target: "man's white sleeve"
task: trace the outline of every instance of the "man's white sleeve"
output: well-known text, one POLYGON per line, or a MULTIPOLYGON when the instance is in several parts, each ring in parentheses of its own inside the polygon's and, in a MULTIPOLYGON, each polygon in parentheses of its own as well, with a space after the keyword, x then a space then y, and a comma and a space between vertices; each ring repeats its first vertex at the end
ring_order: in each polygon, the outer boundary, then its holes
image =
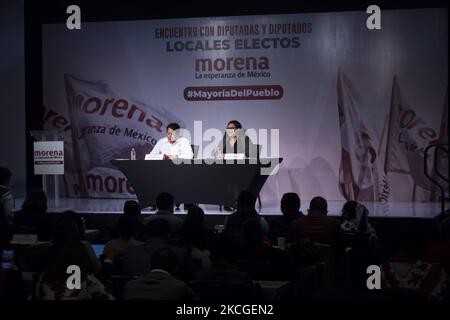
POLYGON ((145 160, 149 159, 146 157, 149 155, 156 155, 161 154, 161 150, 160 146, 161 144, 161 140, 159 140, 153 148, 151 152, 148 154, 147 155, 146 153, 145 160))
POLYGON ((180 147, 180 158, 185 159, 192 159, 193 157, 193 152, 192 148, 187 139, 182 139, 183 142, 180 147))

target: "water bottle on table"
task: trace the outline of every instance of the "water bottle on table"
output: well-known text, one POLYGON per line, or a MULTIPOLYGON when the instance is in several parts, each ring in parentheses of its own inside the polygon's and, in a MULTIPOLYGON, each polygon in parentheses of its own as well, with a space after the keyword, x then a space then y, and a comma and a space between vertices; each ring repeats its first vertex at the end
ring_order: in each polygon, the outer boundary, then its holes
POLYGON ((132 148, 131 151, 131 160, 136 160, 136 152, 134 148, 132 148))

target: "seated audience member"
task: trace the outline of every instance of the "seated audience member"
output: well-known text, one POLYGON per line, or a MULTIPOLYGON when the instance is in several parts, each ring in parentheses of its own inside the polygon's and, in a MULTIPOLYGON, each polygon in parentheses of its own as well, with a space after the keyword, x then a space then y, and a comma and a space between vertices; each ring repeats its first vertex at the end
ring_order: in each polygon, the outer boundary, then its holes
MULTIPOLYGON (((331 300, 336 301, 349 300, 353 301, 358 300, 364 300, 383 299, 383 295, 386 295, 380 290, 369 290, 367 287, 367 267, 370 265, 375 264, 366 257, 358 255, 354 255, 350 252, 346 259, 345 281, 334 286, 330 287, 320 287, 317 293, 315 292, 314 298, 321 300, 331 300)), ((387 295, 386 299, 390 299, 387 295)), ((298 298, 296 297, 288 297, 291 298, 298 298)))
POLYGON ((42 189, 32 188, 28 193, 25 200, 22 205, 22 210, 16 212, 14 219, 14 225, 19 226, 24 226, 37 228, 40 222, 41 218, 47 211, 47 197, 45 193, 42 189))
POLYGON ((378 239, 375 230, 369 222, 368 218, 369 212, 367 208, 363 205, 354 201, 349 201, 343 206, 341 220, 340 230, 345 234, 352 234, 356 233, 359 234, 366 235, 368 242, 372 247, 376 247, 378 239))
POLYGON ((79 233, 78 228, 73 220, 64 218, 56 223, 53 244, 53 246, 48 255, 49 261, 49 266, 45 272, 41 274, 37 283, 34 298, 41 300, 71 300, 100 299, 111 300, 114 298, 107 293, 101 282, 95 277, 90 258, 85 246, 79 240, 79 233), (76 265, 80 268, 81 274, 81 289, 70 289, 67 285, 67 281, 70 274, 66 273, 69 265, 76 265))
MULTIPOLYGON (((140 205, 137 201, 133 200, 127 200, 124 204, 124 209, 123 207, 124 215, 130 215, 136 217, 138 222, 136 234, 136 239, 140 241, 145 241, 145 237, 143 227, 143 222, 144 220, 142 215, 141 214, 141 209, 140 205)), ((116 226, 116 231, 115 235, 120 236, 118 228, 116 226)))
MULTIPOLYGON (((143 241, 145 241, 145 238, 143 228, 143 218, 141 214, 141 208, 138 202, 134 200, 126 200, 123 207, 123 212, 124 216, 133 216, 137 221, 138 222, 136 232, 136 240, 143 241)), ((120 232, 119 223, 116 223, 111 233, 111 237, 112 239, 119 238, 120 236, 120 232)))
POLYGON ((206 228, 205 215, 203 210, 197 206, 194 206, 189 209, 185 219, 182 226, 182 237, 188 249, 187 251, 190 252, 190 258, 199 261, 201 268, 208 268, 211 264, 209 251, 206 248, 206 242, 207 232, 206 228))
POLYGON ((13 268, 7 268, 3 269, 0 265, 0 301, 13 300, 28 300, 29 295, 23 276, 22 272, 13 268))
POLYGON ((325 199, 321 197, 316 197, 311 200, 307 216, 294 220, 289 228, 290 237, 295 241, 304 239, 308 239, 314 242, 336 245, 339 232, 339 221, 327 216, 328 211, 327 208, 327 203, 325 199))
POLYGON ((381 274, 383 275, 381 279, 381 287, 384 289, 408 289, 423 293, 431 300, 443 300, 449 297, 449 287, 450 279, 448 273, 439 264, 413 259, 410 257, 399 254, 390 259, 389 261, 381 265, 381 274))
POLYGON ((252 285, 252 280, 248 273, 239 270, 236 263, 236 259, 234 255, 235 251, 235 247, 226 246, 222 247, 218 247, 214 248, 211 252, 211 258, 212 264, 210 268, 199 270, 194 280, 197 281, 213 281, 237 283, 242 283, 252 285))
MULTIPOLYGON (((170 225, 168 221, 164 219, 154 219, 144 226, 146 240, 144 244, 135 246, 130 246, 125 250, 122 268, 123 273, 127 275, 144 275, 150 271, 151 259, 153 252, 163 247, 168 246, 168 240, 170 232, 170 225)), ((170 246, 177 254, 182 255, 183 249, 170 246)))
POLYGON ((153 220, 158 219, 163 219, 170 223, 171 235, 173 237, 178 234, 182 223, 181 219, 173 214, 174 208, 174 197, 170 193, 164 192, 158 195, 156 200, 156 204, 158 211, 154 214, 144 219, 144 224, 146 224, 153 220))
MULTIPOLYGON (((208 248, 212 257, 214 255, 217 261, 225 262, 227 264, 235 264, 237 260, 242 257, 242 251, 243 247, 242 242, 240 238, 238 229, 231 232, 222 232, 214 234, 215 235, 208 240, 208 248)), ((237 264, 235 267, 237 268, 237 264)))
POLYGON ((244 208, 239 211, 238 227, 237 232, 238 238, 242 240, 241 238, 242 234, 242 230, 243 226, 247 220, 252 219, 256 220, 260 222, 260 226, 262 239, 264 244, 271 247, 272 243, 270 239, 269 240, 267 224, 265 218, 258 214, 256 210, 252 208, 244 208))
POLYGON ((9 227, 4 220, 3 213, 3 209, 4 208, 0 207, 0 257, 3 257, 3 250, 7 247, 10 240, 10 232, 9 227))
POLYGON ((0 167, 0 207, 1 207, 0 211, 2 214, 0 217, 0 224, 3 223, 6 225, 12 225, 13 223, 14 211, 13 213, 14 205, 14 199, 12 193, 10 189, 10 182, 12 174, 8 168, 4 167, 0 167))
POLYGON ((48 242, 52 240, 54 224, 56 218, 54 213, 45 212, 41 217, 38 224, 37 228, 37 232, 39 241, 44 241, 48 242))
POLYGON ((120 256, 124 254, 127 247, 139 245, 144 243, 136 240, 136 236, 138 225, 137 217, 133 215, 124 215, 119 218, 118 225, 120 237, 118 239, 114 239, 107 242, 104 248, 103 254, 105 259, 113 261, 115 260, 117 256, 120 256))
POLYGON ((141 208, 138 202, 133 200, 128 200, 124 203, 123 212, 124 210, 124 215, 129 215, 138 218, 141 216, 141 208))
POLYGON ((450 217, 441 222, 440 227, 439 225, 440 231, 440 242, 435 243, 431 244, 425 252, 423 259, 424 261, 432 263, 437 263, 444 267, 448 271, 450 271, 450 217))
POLYGON ((211 252, 211 256, 212 264, 210 268, 199 270, 193 280, 189 284, 196 294, 203 300, 213 300, 217 301, 242 299, 261 300, 265 298, 260 287, 254 284, 249 274, 239 269, 234 257, 235 253, 229 254, 236 249, 228 243, 222 248, 214 247, 211 252))
MULTIPOLYGON (((242 191, 239 195, 237 203, 237 210, 233 213, 226 217, 225 222, 225 229, 229 231, 234 231, 237 233, 240 224, 245 220, 242 216, 242 211, 247 210, 246 213, 250 210, 257 214, 255 207, 256 199, 257 199, 255 195, 249 191, 242 191)), ((260 218, 261 228, 266 234, 269 230, 268 224, 264 217, 258 215, 260 218)))
POLYGON ((177 300, 193 300, 197 299, 196 295, 188 285, 184 282, 179 280, 173 276, 175 273, 178 266, 179 258, 169 247, 164 247, 157 250, 152 254, 151 263, 151 269, 149 273, 135 280, 130 281, 125 285, 124 296, 124 300, 154 300, 158 301, 177 300))
POLYGON ((14 199, 10 189, 11 172, 8 168, 0 167, 0 255, 2 254, 3 250, 8 244, 11 237, 13 218, 14 199))
POLYGON ((42 190, 34 187, 28 194, 22 206, 22 210, 16 213, 14 219, 14 225, 18 227, 29 227, 35 230, 40 241, 51 241, 53 227, 54 215, 50 213, 47 213, 47 198, 45 192, 42 190))
POLYGON ((273 219, 270 225, 269 235, 271 240, 276 243, 278 237, 287 237, 289 227, 292 221, 296 219, 304 216, 300 209, 300 204, 301 204, 299 196, 295 193, 291 192, 292 193, 285 193, 281 200, 280 208, 283 215, 282 217, 273 219))
POLYGON ((290 279, 293 274, 288 258, 282 250, 274 248, 264 243, 264 232, 262 231, 260 222, 258 218, 248 218, 243 224, 240 232, 243 243, 243 248, 241 260, 245 262, 243 266, 248 273, 252 276, 254 280, 260 279, 273 280, 290 279))
POLYGON ((94 249, 89 241, 85 239, 85 225, 84 218, 79 214, 71 210, 67 210, 61 214, 60 219, 67 219, 72 221, 77 227, 77 236, 79 241, 84 245, 86 249, 91 262, 91 264, 95 274, 100 270, 101 264, 95 253, 94 249))
POLYGON ((210 253, 206 246, 207 242, 212 241, 212 235, 209 235, 206 228, 205 216, 203 210, 197 206, 191 206, 189 209, 181 229, 181 236, 185 246, 185 251, 181 259, 179 268, 177 274, 178 278, 184 281, 190 281, 194 279, 197 272, 203 269, 211 267, 210 253))

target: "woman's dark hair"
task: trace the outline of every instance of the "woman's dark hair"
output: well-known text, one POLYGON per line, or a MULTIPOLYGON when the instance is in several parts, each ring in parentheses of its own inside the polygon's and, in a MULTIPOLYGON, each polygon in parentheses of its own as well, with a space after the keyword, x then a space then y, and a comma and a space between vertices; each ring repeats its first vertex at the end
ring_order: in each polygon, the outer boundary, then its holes
POLYGON ((231 124, 232 124, 238 129, 242 129, 242 126, 240 122, 236 120, 232 120, 228 122, 227 127, 231 124))
POLYGON ((119 230, 120 237, 125 240, 128 240, 133 237, 136 237, 138 226, 138 221, 136 216, 128 215, 121 215, 119 218, 118 222, 119 230))
POLYGON ((82 240, 84 239, 85 229, 83 218, 79 213, 78 215, 75 211, 69 210, 65 211, 61 214, 65 219, 68 219, 72 221, 76 225, 78 232, 78 240, 82 240))
POLYGON ((47 197, 45 193, 42 189, 34 188, 32 188, 27 194, 26 198, 23 204, 22 205, 22 210, 27 213, 30 213, 40 215, 46 213, 47 209, 47 197))
POLYGON ((124 208, 123 208, 125 216, 126 215, 130 215, 139 216, 141 213, 141 208, 138 202, 134 200, 127 200, 124 204, 124 208))
POLYGON ((355 219, 356 215, 356 207, 358 203, 359 202, 353 201, 349 201, 345 203, 342 209, 341 220, 341 222, 344 222, 346 220, 351 220, 355 219))
POLYGON ((367 218, 368 210, 362 205, 355 201, 348 201, 348 202, 344 204, 342 211, 341 219, 341 223, 347 221, 351 221, 357 218, 357 209, 363 210, 361 218, 358 226, 357 227, 359 232, 367 232, 368 228, 368 223, 367 218))
POLYGON ((57 251, 61 251, 63 247, 69 246, 80 241, 79 236, 79 230, 77 225, 71 217, 67 216, 61 216, 57 218, 57 219, 54 225, 53 236, 53 244, 57 251))
POLYGON ((182 226, 182 235, 183 239, 187 245, 193 246, 200 249, 204 249, 206 245, 206 237, 205 216, 204 211, 200 207, 196 206, 189 207, 189 209, 185 219, 182 226))

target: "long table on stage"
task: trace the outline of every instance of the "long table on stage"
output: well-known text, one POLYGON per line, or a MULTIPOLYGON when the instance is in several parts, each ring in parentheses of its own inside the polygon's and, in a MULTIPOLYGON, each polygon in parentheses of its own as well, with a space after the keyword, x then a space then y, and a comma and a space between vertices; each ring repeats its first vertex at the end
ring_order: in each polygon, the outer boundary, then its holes
POLYGON ((170 192, 178 203, 214 204, 228 206, 233 206, 240 192, 244 190, 249 190, 258 195, 269 175, 282 160, 281 158, 270 159, 222 160, 185 160, 181 163, 169 160, 112 160, 111 163, 119 169, 128 179, 133 187, 142 208, 155 205, 157 195, 162 192, 170 192))

